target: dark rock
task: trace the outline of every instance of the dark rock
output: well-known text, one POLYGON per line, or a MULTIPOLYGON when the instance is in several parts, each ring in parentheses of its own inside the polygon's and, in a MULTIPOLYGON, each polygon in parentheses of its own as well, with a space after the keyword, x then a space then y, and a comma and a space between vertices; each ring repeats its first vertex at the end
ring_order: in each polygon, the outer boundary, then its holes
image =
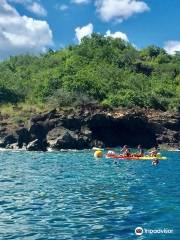
POLYGON ((30 134, 27 128, 21 128, 17 130, 16 133, 18 137, 17 142, 18 140, 18 145, 21 149, 25 143, 26 146, 29 142, 30 140, 30 134))
POLYGON ((0 140, 0 148, 5 148, 5 146, 4 141, 0 140))
POLYGON ((125 144, 126 144, 132 147, 136 147, 138 144, 142 144, 145 147, 151 147, 155 145, 156 141, 156 139, 155 134, 153 130, 150 126, 146 118, 142 115, 138 116, 135 114, 126 114, 121 116, 115 117, 102 114, 98 114, 93 117, 90 121, 90 129, 92 132, 92 136, 93 140, 97 140, 101 142, 107 147, 112 147, 121 146, 125 144))
POLYGON ((5 136, 4 141, 5 146, 9 144, 13 144, 17 142, 17 135, 13 134, 8 134, 10 135, 5 136))
POLYGON ((39 139, 35 139, 35 140, 31 142, 28 144, 26 149, 29 151, 47 151, 47 143, 44 139, 44 141, 40 141, 39 139))
POLYGON ((100 148, 104 148, 105 146, 105 145, 102 141, 98 140, 93 140, 90 144, 90 148, 96 147, 100 148))
POLYGON ((47 141, 50 147, 54 149, 82 149, 87 148, 87 146, 88 138, 84 136, 81 136, 77 133, 69 130, 62 127, 58 127, 49 132, 47 136, 47 141))
POLYGON ((92 132, 88 127, 84 126, 82 126, 81 129, 81 134, 84 136, 88 137, 90 139, 92 136, 92 132))
POLYGON ((47 119, 51 119, 55 116, 57 111, 55 110, 57 109, 53 109, 53 110, 47 113, 39 114, 36 115, 31 118, 30 121, 32 124, 37 122, 42 121, 40 122, 47 120, 47 119))
POLYGON ((76 137, 74 133, 69 130, 66 129, 62 127, 59 127, 55 128, 51 131, 48 133, 47 138, 47 142, 48 142, 50 147, 56 149, 66 149, 75 148, 76 137))
POLYGON ((43 122, 37 122, 39 123, 35 123, 32 125, 31 126, 29 130, 29 134, 30 134, 32 139, 34 140, 35 139, 39 139, 41 141, 46 138, 46 136, 48 129, 45 127, 43 122))
POLYGON ((0 147, 11 147, 11 145, 17 143, 21 149, 24 145, 28 145, 28 150, 41 150, 45 151, 47 147, 47 142, 50 147, 57 149, 79 149, 90 148, 94 146, 101 147, 114 147, 126 144, 131 147, 135 147, 139 144, 141 144, 145 147, 149 148, 158 144, 162 146, 171 146, 171 148, 179 148, 180 134, 180 118, 179 113, 175 113, 148 110, 134 109, 129 110, 119 109, 110 110, 94 107, 96 108, 83 108, 69 109, 59 112, 53 111, 37 115, 31 118, 29 130, 24 127, 17 129, 12 128, 12 126, 0 124, 0 147))
POLYGON ((49 119, 51 120, 46 120, 43 124, 43 126, 46 131, 47 132, 48 132, 53 129, 55 128, 63 125, 63 121, 62 123, 61 119, 49 119))
POLYGON ((107 127, 112 125, 113 117, 111 116, 109 116, 103 113, 99 113, 95 114, 91 117, 89 118, 88 125, 90 129, 96 128, 99 127, 107 127))
POLYGON ((76 118, 72 115, 68 116, 66 117, 68 118, 63 119, 62 123, 64 127, 70 130, 80 130, 81 126, 81 120, 78 118, 76 118))
POLYGON ((171 119, 171 121, 168 121, 164 123, 164 127, 168 129, 176 131, 180 131, 180 119, 171 119))
POLYGON ((179 141, 179 135, 178 133, 174 131, 167 130, 162 133, 163 134, 157 135, 157 141, 159 144, 168 143, 178 143, 179 141))

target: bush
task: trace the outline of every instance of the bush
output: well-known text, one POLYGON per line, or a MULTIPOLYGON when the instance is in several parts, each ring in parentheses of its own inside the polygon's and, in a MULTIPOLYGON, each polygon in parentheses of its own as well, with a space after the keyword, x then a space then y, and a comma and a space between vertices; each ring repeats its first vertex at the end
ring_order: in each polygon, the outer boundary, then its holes
POLYGON ((180 87, 180 58, 178 55, 172 56, 168 55, 164 50, 155 46, 151 46, 141 50, 137 50, 130 44, 120 39, 115 39, 97 34, 93 34, 92 37, 85 37, 80 44, 76 46, 72 46, 56 51, 50 51, 39 56, 34 56, 22 55, 10 58, 6 61, 0 63, 0 103, 18 103, 24 101, 30 105, 45 105, 47 98, 50 105, 62 107, 66 106, 85 105, 91 102, 96 102, 114 107, 148 107, 166 110, 171 108, 175 109, 179 109, 180 87))
POLYGON ((15 91, 10 89, 8 89, 4 87, 0 87, 0 103, 16 103, 24 98, 23 97, 23 96, 15 91))
POLYGON ((48 98, 47 100, 50 106, 56 108, 67 107, 71 106, 76 107, 80 106, 83 107, 88 105, 92 105, 97 104, 97 101, 95 100, 91 97, 83 93, 73 92, 68 92, 62 89, 58 89, 54 94, 53 96, 48 98))

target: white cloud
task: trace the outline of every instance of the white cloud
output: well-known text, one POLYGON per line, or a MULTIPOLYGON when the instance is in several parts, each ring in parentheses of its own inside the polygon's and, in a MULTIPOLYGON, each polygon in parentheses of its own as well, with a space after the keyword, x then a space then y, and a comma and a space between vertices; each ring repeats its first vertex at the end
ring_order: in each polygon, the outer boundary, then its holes
POLYGON ((57 5, 56 8, 62 11, 64 11, 68 9, 69 8, 68 5, 64 4, 60 5, 57 5))
POLYGON ((75 30, 76 37, 78 40, 80 44, 82 38, 86 36, 91 36, 91 35, 93 32, 93 25, 94 24, 90 23, 89 24, 80 28, 81 27, 77 27, 75 30))
POLYGON ((175 53, 180 51, 180 41, 168 41, 167 43, 166 41, 164 48, 167 52, 168 53, 172 55, 177 54, 175 53))
POLYGON ((12 3, 25 4, 31 2, 31 0, 7 0, 8 3, 12 3))
POLYGON ((127 35, 125 33, 118 31, 114 33, 111 33, 111 31, 109 29, 106 33, 105 37, 119 38, 123 40, 128 42, 129 41, 127 35))
POLYGON ((45 10, 43 6, 36 2, 33 2, 33 3, 27 6, 27 9, 33 13, 41 16, 46 16, 47 15, 47 11, 45 10))
POLYGON ((134 14, 139 13, 141 13, 145 11, 148 11, 149 9, 148 5, 144 2, 139 0, 96 0, 95 4, 96 4, 98 14, 99 12, 100 17, 103 21, 107 22, 111 20, 115 20, 122 21, 130 17, 134 14))
POLYGON ((25 4, 30 3, 33 1, 31 0, 7 0, 7 2, 12 3, 25 4))
POLYGON ((15 8, 10 5, 6 0, 0 0, 0 58, 2 59, 7 57, 10 55, 14 55, 24 53, 37 53, 45 51, 46 47, 52 45, 52 32, 47 22, 45 21, 36 20, 32 18, 26 16, 22 16, 17 12, 15 8))
POLYGON ((45 8, 39 3, 35 1, 31 0, 7 0, 7 2, 12 3, 22 4, 27 10, 37 15, 42 16, 46 16, 47 14, 47 12, 45 8))
POLYGON ((73 3, 78 4, 84 4, 89 3, 89 0, 72 0, 73 3))

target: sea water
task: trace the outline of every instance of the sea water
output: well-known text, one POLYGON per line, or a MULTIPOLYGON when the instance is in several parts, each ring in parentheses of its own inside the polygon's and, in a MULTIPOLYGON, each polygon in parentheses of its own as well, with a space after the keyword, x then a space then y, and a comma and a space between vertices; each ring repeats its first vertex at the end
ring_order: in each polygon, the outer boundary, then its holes
POLYGON ((5 240, 9 239, 26 240, 37 240, 94 239, 129 240, 140 239, 157 240, 161 239, 176 240, 180 240, 179 224, 180 226, 180 186, 179 182, 180 176, 180 152, 164 152, 163 155, 167 156, 168 160, 160 162, 159 166, 152 166, 150 161, 115 161, 108 159, 94 159, 92 151, 86 151, 72 152, 74 151, 45 153, 37 152, 10 152, 0 152, 0 239, 5 240), (141 227, 144 232, 141 236, 136 236, 135 231, 136 227, 141 227))

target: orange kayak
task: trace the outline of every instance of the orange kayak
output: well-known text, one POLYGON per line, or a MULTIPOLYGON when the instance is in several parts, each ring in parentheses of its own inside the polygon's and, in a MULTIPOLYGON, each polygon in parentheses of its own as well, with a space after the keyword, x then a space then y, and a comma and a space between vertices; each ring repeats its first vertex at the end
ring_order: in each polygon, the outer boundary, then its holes
POLYGON ((106 158, 123 159, 127 159, 128 160, 134 159, 138 159, 141 157, 136 155, 127 156, 129 157, 119 154, 115 154, 107 153, 106 156, 106 158))

